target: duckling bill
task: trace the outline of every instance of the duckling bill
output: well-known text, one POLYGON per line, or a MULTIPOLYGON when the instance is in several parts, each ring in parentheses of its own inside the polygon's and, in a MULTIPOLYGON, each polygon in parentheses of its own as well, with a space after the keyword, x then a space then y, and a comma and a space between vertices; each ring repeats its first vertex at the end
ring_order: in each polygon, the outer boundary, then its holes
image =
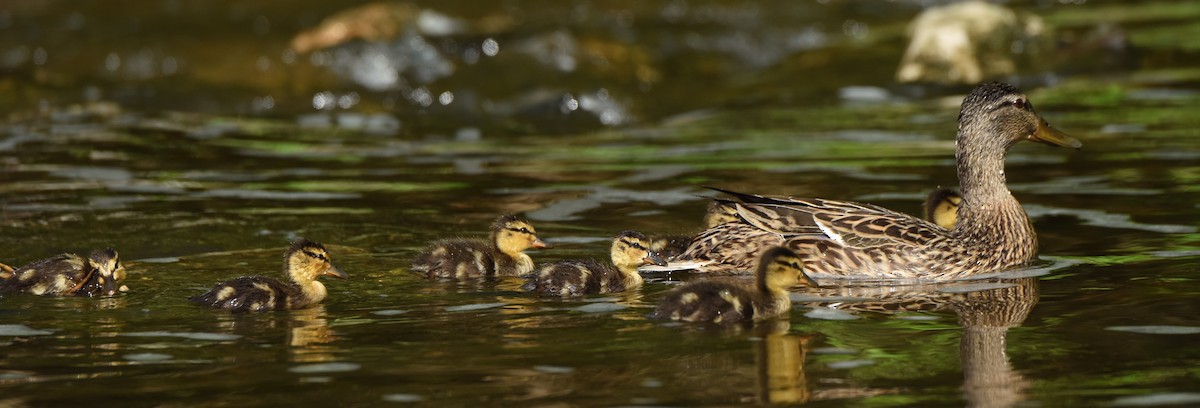
POLYGON ((771 247, 760 256, 756 272, 756 279, 753 285, 744 282, 712 279, 689 283, 668 293, 649 317, 660 319, 690 322, 703 322, 721 324, 729 324, 762 320, 785 314, 792 308, 788 288, 799 285, 815 287, 815 283, 804 274, 801 259, 792 251, 782 247, 771 247))
POLYGON ((0 268, 0 293, 28 293, 36 295, 71 296, 84 296, 88 297, 109 296, 128 291, 128 287, 122 284, 126 276, 126 271, 114 249, 95 250, 87 258, 71 253, 66 253, 34 262, 16 269, 9 268, 0 268))
POLYGON ((527 291, 553 295, 572 296, 621 292, 641 286, 644 281, 636 269, 642 265, 666 265, 665 260, 648 248, 648 239, 642 233, 635 231, 623 231, 614 238, 610 252, 612 265, 605 265, 593 260, 566 260, 542 266, 522 288, 527 291))
POLYGON ((314 306, 327 298, 327 288, 316 279, 324 275, 346 280, 347 274, 332 264, 328 252, 322 244, 300 238, 285 253, 283 269, 292 282, 287 283, 271 278, 258 276, 242 277, 216 284, 210 291, 190 298, 191 301, 217 308, 240 312, 256 312, 274 310, 289 310, 302 309, 314 306))
POLYGON ((412 270, 425 276, 430 279, 471 279, 501 276, 520 276, 532 273, 534 266, 533 260, 523 251, 533 248, 547 248, 546 244, 538 237, 535 229, 530 223, 513 215, 503 215, 496 219, 491 228, 490 239, 486 241, 479 239, 446 239, 433 242, 428 248, 414 258, 412 262, 412 270))

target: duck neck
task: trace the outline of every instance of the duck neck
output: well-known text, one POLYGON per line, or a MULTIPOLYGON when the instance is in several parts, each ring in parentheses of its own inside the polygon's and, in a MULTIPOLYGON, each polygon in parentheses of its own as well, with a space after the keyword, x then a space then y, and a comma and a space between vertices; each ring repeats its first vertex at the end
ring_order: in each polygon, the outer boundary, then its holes
POLYGON ((327 288, 319 281, 313 280, 306 285, 302 284, 300 285, 304 295, 308 304, 313 304, 321 302, 327 295, 327 288))
POLYGON ((637 269, 638 265, 630 264, 622 264, 614 262, 614 265, 623 277, 627 287, 633 287, 641 285, 644 281, 637 269))
POLYGON ((1010 246, 1019 241, 1033 241, 1032 245, 1036 247, 1036 239, 1029 219, 1020 204, 1007 188, 1004 166, 1004 153, 1008 147, 996 149, 964 150, 959 139, 960 148, 957 154, 957 168, 962 196, 953 233, 988 245, 1010 246))
POLYGON ((514 263, 517 274, 523 274, 533 271, 534 265, 532 258, 521 250, 519 250, 512 248, 507 248, 497 245, 494 249, 510 258, 514 263))

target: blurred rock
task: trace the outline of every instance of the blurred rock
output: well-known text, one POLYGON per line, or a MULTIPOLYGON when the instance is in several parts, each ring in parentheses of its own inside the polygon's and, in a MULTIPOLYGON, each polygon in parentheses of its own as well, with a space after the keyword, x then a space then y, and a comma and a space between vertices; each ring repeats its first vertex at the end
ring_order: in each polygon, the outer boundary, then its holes
POLYGON ((1046 60, 1053 47, 1052 30, 1038 16, 1020 15, 1004 7, 980 1, 968 1, 961 3, 930 8, 918 15, 909 26, 911 40, 896 73, 896 79, 900 82, 977 83, 985 79, 1017 74, 1019 69, 1046 60))
POLYGON ((384 2, 376 2, 343 10, 326 18, 318 27, 303 32, 292 38, 291 45, 292 49, 302 54, 342 44, 356 39, 371 42, 384 42, 397 39, 408 29, 426 36, 440 37, 470 33, 491 33, 505 30, 513 25, 512 19, 506 15, 490 15, 473 22, 469 22, 427 9, 422 9, 410 3, 384 2))

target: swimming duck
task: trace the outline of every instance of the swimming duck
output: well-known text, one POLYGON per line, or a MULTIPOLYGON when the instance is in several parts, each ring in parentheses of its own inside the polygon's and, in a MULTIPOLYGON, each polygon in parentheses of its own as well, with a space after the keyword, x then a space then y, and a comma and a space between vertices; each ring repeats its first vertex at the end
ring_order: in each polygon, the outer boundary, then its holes
POLYGON ((928 196, 923 206, 925 211, 925 219, 934 223, 943 228, 948 230, 953 228, 957 220, 957 213, 963 197, 955 191, 950 189, 938 188, 931 192, 928 196))
POLYGON ((94 250, 88 258, 71 253, 66 253, 34 262, 16 269, 8 268, 0 268, 0 293, 10 293, 23 292, 38 295, 75 296, 109 296, 128 291, 128 287, 122 284, 126 276, 126 272, 115 249, 94 250))
POLYGON ((594 260, 567 260, 541 266, 522 288, 527 291, 553 295, 572 296, 622 292, 642 285, 643 281, 637 269, 640 265, 666 265, 662 258, 647 248, 647 237, 641 233, 636 231, 623 231, 614 238, 611 247, 611 265, 606 265, 594 260))
POLYGON ((956 140, 958 176, 962 192, 956 221, 952 229, 941 228, 931 222, 873 205, 812 198, 779 198, 725 191, 735 203, 740 221, 719 225, 700 234, 680 258, 680 268, 704 271, 721 271, 744 264, 748 256, 743 248, 757 245, 783 243, 803 256, 805 272, 812 278, 885 280, 892 281, 944 281, 1021 265, 1034 259, 1038 248, 1036 235, 1027 214, 1005 186, 1004 157, 1009 147, 1023 140, 1079 149, 1080 142, 1052 127, 1035 113, 1026 96, 1013 86, 994 82, 977 86, 963 101, 956 140))
POLYGON ((296 241, 285 253, 283 268, 286 275, 292 280, 288 284, 272 278, 258 276, 242 277, 219 283, 208 292, 189 298, 193 302, 238 312, 255 312, 273 310, 285 310, 302 309, 316 305, 327 297, 327 289, 317 278, 323 276, 330 276, 346 280, 347 274, 332 264, 328 253, 323 245, 302 238, 296 241))
POLYGON ((490 241, 476 239, 451 239, 436 241, 412 260, 412 271, 425 274, 427 278, 464 279, 498 276, 518 276, 532 273, 534 266, 533 260, 523 251, 532 248, 547 248, 546 244, 537 237, 536 231, 531 224, 512 215, 502 215, 491 225, 490 241))
MULTIPOLYGON (((693 240, 693 235, 660 235, 651 237, 649 249, 658 254, 664 259, 668 259, 680 255, 686 250, 693 240)), ((736 206, 731 202, 719 200, 712 200, 703 218, 704 228, 708 229, 724 223, 738 220, 736 206)))
POLYGON ((730 280, 712 279, 689 283, 668 293, 650 317, 677 321, 718 323, 723 324, 767 319, 788 312, 791 306, 788 288, 799 285, 816 287, 815 283, 807 277, 802 269, 802 260, 792 251, 782 247, 772 247, 763 252, 759 258, 754 285, 730 280))

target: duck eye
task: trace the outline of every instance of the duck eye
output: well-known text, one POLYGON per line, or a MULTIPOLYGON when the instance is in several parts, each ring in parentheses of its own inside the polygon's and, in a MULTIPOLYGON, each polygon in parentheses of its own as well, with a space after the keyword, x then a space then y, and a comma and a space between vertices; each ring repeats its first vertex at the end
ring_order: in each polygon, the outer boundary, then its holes
POLYGON ((1022 98, 1018 98, 1013 101, 1012 104, 1019 109, 1027 109, 1028 105, 1028 104, 1026 100, 1022 98))

